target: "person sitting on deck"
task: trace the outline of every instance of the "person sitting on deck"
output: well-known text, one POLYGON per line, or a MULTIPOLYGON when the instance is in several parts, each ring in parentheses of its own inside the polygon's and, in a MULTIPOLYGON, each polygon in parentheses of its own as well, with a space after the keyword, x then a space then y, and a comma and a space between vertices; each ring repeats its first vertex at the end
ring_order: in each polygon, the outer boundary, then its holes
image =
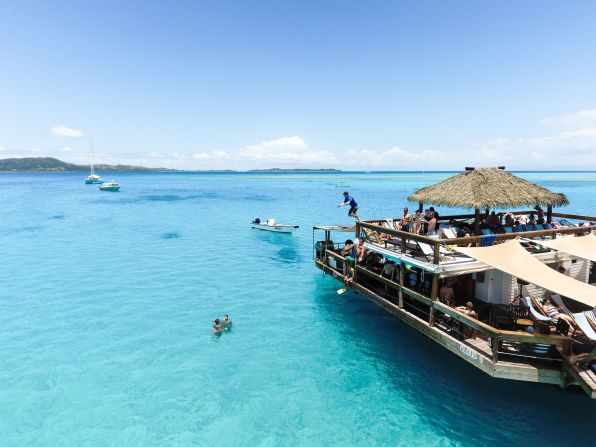
POLYGON ((352 258, 352 260, 357 258, 357 250, 356 246, 352 240, 348 239, 347 241, 346 239, 344 246, 341 251, 341 255, 347 258, 352 258))
POLYGON ((225 316, 224 314, 223 320, 221 323, 221 325, 224 331, 228 331, 231 329, 232 325, 232 321, 227 314, 225 316))
POLYGON ((353 197, 349 195, 349 192, 345 191, 343 194, 344 198, 343 202, 336 206, 341 207, 349 204, 350 206, 349 213, 348 211, 348 216, 350 216, 356 218, 359 222, 360 218, 360 217, 357 213, 358 208, 358 204, 357 203, 353 197))
POLYGON ((537 211, 537 215, 538 219, 537 218, 538 223, 543 223, 544 221, 544 212, 540 205, 536 205, 534 209, 537 211))
POLYGON ((537 221, 536 223, 536 218, 534 214, 530 214, 528 223, 531 225, 536 225, 537 221))
POLYGON ((439 292, 439 300, 448 306, 453 307, 455 303, 453 284, 452 280, 447 280, 445 284, 441 288, 439 292))
POLYGON ((390 260, 385 263, 385 264, 380 275, 388 279, 393 280, 395 275, 396 270, 396 266, 394 261, 390 260))
POLYGON ((399 226, 401 231, 408 232, 410 231, 410 225, 412 220, 412 216, 409 214, 408 209, 406 206, 403 210, 403 215, 399 222, 399 226))
POLYGON ((467 315, 468 315, 474 318, 477 318, 477 314, 473 308, 473 303, 469 301, 467 301, 465 306, 459 306, 455 308, 455 309, 460 311, 467 315))
POLYGON ((214 324, 212 330, 212 331, 214 335, 220 335, 223 331, 219 318, 214 320, 214 324))
POLYGON ((547 316, 553 320, 557 321, 560 319, 562 319, 568 323, 574 330, 578 327, 575 321, 570 315, 565 314, 561 312, 562 309, 553 305, 551 299, 547 295, 544 299, 542 305, 542 310, 547 316))
POLYGON ((365 258, 366 254, 366 249, 364 245, 364 238, 360 238, 357 247, 357 257, 358 263, 362 263, 365 258))

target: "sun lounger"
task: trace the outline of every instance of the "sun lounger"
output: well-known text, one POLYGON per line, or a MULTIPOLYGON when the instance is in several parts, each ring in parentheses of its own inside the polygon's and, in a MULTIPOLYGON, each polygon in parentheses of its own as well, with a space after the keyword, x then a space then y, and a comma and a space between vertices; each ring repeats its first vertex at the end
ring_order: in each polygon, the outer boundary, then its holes
POLYGON ((532 317, 535 321, 552 322, 552 320, 541 311, 538 311, 535 307, 538 303, 530 297, 523 297, 523 302, 529 309, 530 313, 532 317))
POLYGON ((509 226, 506 226, 502 228, 504 229, 506 233, 511 233, 513 232, 513 228, 509 226))
MULTIPOLYGON (((434 256, 434 250, 432 246, 428 244, 421 242, 416 241, 415 244, 419 252, 423 254, 423 255, 429 262, 433 262, 434 256)), ((450 252, 442 247, 439 247, 441 259, 446 255, 451 256, 456 259, 454 253, 450 252)))
POLYGON ((442 231, 442 236, 447 239, 456 239, 457 237, 457 235, 454 229, 452 228, 443 228, 442 231))
POLYGON ((588 318, 584 311, 579 313, 572 314, 572 315, 579 328, 584 334, 588 338, 592 341, 596 343, 596 332, 588 320, 588 318))

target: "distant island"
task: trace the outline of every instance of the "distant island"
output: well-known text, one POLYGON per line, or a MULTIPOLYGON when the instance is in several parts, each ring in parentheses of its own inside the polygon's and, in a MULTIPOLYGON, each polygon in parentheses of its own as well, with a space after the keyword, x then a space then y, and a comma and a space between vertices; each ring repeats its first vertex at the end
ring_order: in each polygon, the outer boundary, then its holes
MULTIPOLYGON (((87 172, 91 169, 89 165, 81 165, 68 163, 52 157, 27 157, 23 158, 14 158, 0 159, 0 172, 87 172)), ((239 171, 226 169, 214 170, 183 170, 167 168, 150 168, 141 166, 96 164, 94 169, 99 172, 237 172, 239 171)), ((333 169, 318 169, 296 168, 292 169, 276 168, 268 169, 254 169, 247 172, 271 172, 275 173, 294 172, 341 172, 341 170, 333 169)))
POLYGON ((253 169, 248 172, 341 172, 341 170, 334 169, 330 168, 318 169, 294 168, 294 169, 272 168, 267 169, 253 169))
MULTIPOLYGON (((74 172, 90 171, 90 165, 80 165, 64 162, 55 158, 49 157, 30 157, 28 158, 10 158, 0 160, 0 172, 74 172)), ((175 169, 163 168, 149 168, 140 166, 122 165, 113 165, 99 164, 95 166, 95 170, 101 172, 162 172, 179 171, 175 169)))

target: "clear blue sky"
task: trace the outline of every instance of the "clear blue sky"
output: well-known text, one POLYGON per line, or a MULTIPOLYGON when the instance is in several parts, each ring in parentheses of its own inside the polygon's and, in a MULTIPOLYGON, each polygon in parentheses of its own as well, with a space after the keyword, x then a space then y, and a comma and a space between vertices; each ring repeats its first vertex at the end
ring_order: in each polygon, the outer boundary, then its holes
POLYGON ((2 2, 0 9, 0 156, 53 156, 78 163, 88 161, 88 135, 92 135, 101 161, 187 168, 239 168, 289 166, 330 166, 346 169, 438 169, 501 164, 517 168, 596 168, 596 1, 513 1, 487 2, 469 1, 236 1, 188 1, 184 2, 34 1, 2 2))

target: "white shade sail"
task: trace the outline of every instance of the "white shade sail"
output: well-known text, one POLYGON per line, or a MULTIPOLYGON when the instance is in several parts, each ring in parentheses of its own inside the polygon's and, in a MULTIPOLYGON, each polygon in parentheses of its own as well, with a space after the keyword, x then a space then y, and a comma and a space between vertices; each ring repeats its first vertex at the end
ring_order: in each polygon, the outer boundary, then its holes
POLYGON ((550 291, 572 299, 592 307, 596 305, 596 287, 562 274, 543 263, 528 252, 515 239, 504 243, 487 247, 455 247, 456 250, 481 262, 550 291))
POLYGON ((591 233, 586 236, 579 236, 577 237, 573 236, 557 237, 556 239, 548 240, 536 240, 535 242, 541 245, 555 250, 564 252, 574 256, 596 262, 596 237, 591 233))

